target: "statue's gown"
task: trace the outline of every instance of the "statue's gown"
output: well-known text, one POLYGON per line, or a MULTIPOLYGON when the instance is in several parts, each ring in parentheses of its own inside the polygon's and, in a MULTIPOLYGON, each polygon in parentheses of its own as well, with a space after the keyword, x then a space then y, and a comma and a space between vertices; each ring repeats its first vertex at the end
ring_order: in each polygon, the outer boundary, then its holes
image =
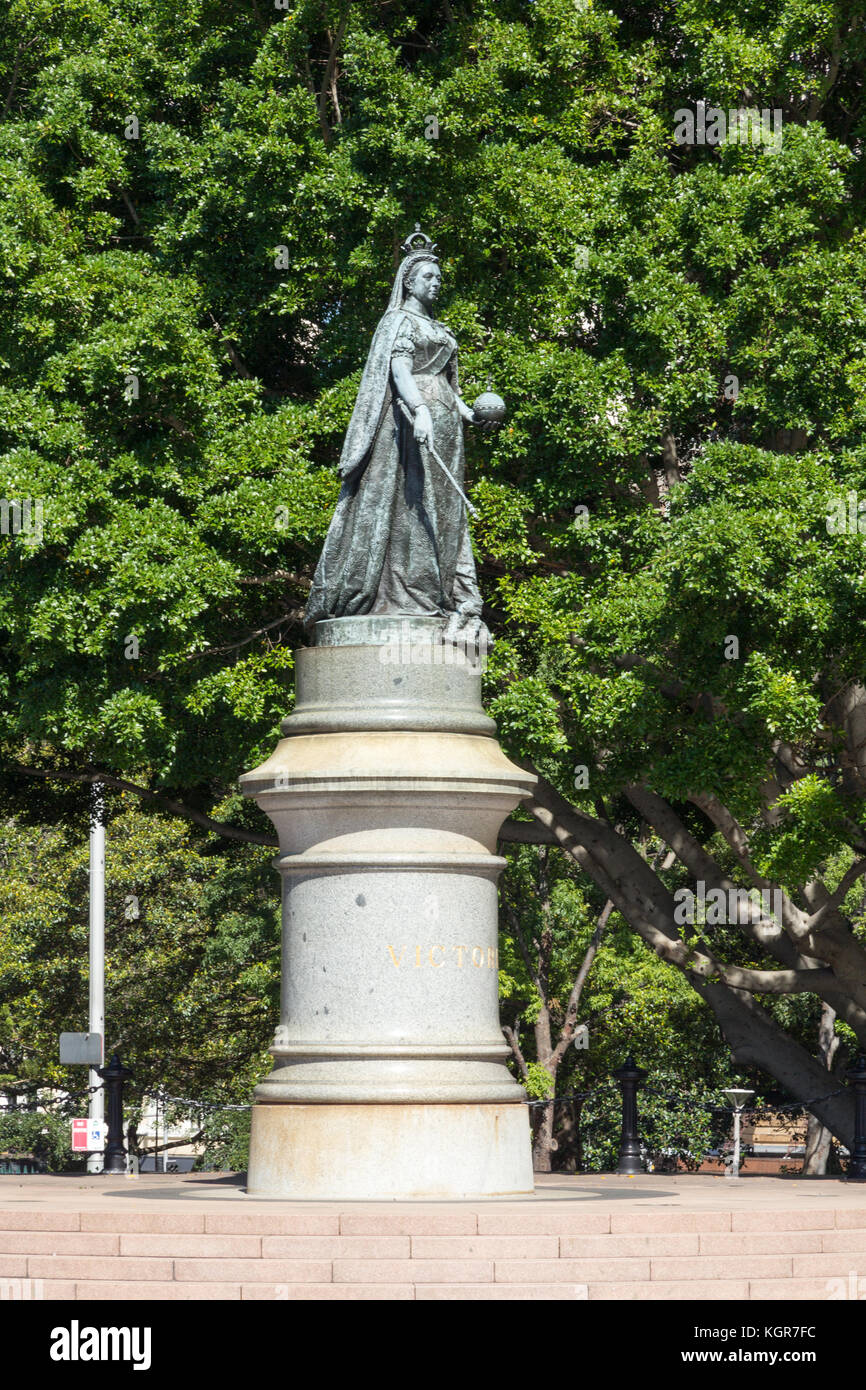
POLYGON ((447 615, 458 609, 463 616, 480 616, 482 608, 471 548, 465 506, 442 469, 414 439, 412 425, 400 408, 390 369, 395 359, 407 362, 432 419, 434 447, 463 488, 464 460, 462 425, 455 394, 458 387, 456 340, 442 323, 401 308, 385 314, 373 342, 341 461, 344 483, 316 570, 305 618, 307 627, 324 618, 368 614, 447 615))

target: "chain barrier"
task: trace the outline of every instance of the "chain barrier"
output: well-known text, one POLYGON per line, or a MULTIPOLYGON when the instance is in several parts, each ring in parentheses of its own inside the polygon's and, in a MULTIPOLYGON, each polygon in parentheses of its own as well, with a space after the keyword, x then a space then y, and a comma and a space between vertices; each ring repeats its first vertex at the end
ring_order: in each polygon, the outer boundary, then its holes
MULTIPOLYGON (((771 1102, 741 1109, 739 1113, 743 1117, 776 1115, 811 1110, 812 1106, 825 1102, 847 1092, 848 1087, 842 1086, 829 1093, 801 1102, 777 1104, 771 1102)), ((717 1114, 736 1114, 735 1107, 705 1100, 687 1094, 672 1095, 652 1087, 641 1087, 640 1096, 662 1099, 668 1105, 681 1108, 691 1107, 717 1114)), ((211 1112, 251 1111, 252 1103, 238 1104, 202 1101, 187 1097, 177 1097, 161 1091, 142 1094, 142 1102, 149 1097, 162 1106, 170 1104, 211 1112)), ((527 1100, 522 1103, 530 1108, 587 1101, 605 1093, 618 1092, 617 1084, 609 1080, 590 1090, 574 1092, 563 1095, 527 1100)), ((65 1092, 63 1099, 39 1102, 42 1107, 66 1105, 68 1101, 91 1095, 103 1088, 99 1085, 65 1092)))
POLYGON ((175 1104, 202 1110, 219 1111, 247 1111, 252 1109, 252 1104, 224 1104, 216 1102, 209 1102, 194 1100, 190 1098, 177 1097, 169 1095, 164 1092, 160 1091, 149 1094, 164 1106, 168 1104, 175 1104))
MULTIPOLYGON (((772 1102, 743 1108, 739 1112, 742 1117, 757 1115, 772 1115, 810 1110, 812 1106, 833 1098, 847 1091, 847 1087, 840 1087, 832 1092, 812 1098, 804 1102, 797 1102, 778 1104, 772 1102)), ((640 1095, 652 1096, 662 1099, 672 1106, 684 1107, 690 1104, 713 1113, 722 1113, 733 1114, 737 1112, 735 1107, 719 1103, 708 1104, 684 1095, 673 1096, 652 1087, 643 1087, 640 1095)))
MULTIPOLYGON (((739 1110, 741 1117, 774 1115, 809 1110, 814 1106, 847 1092, 848 1088, 843 1086, 827 1094, 813 1098, 805 1102, 796 1102, 781 1104, 769 1102, 762 1106, 753 1106, 739 1110)), ((642 1087, 638 1094, 664 1100, 667 1104, 681 1108, 691 1107, 717 1114, 736 1114, 735 1107, 719 1103, 709 1103, 695 1096, 671 1095, 652 1087, 642 1087)), ((553 1096, 523 1102, 530 1108, 557 1104, 577 1100, 583 1101, 594 1097, 606 1091, 615 1091, 619 1089, 614 1082, 606 1082, 590 1091, 576 1092, 560 1096, 553 1096)))
MULTIPOLYGON (((96 1086, 91 1086, 74 1090, 64 1090, 62 1097, 31 1097, 26 1105, 11 1106, 0 1109, 0 1115, 7 1116, 11 1114, 39 1113, 66 1106, 71 1102, 81 1098, 90 1096, 103 1089, 102 1083, 96 1086)), ((45 1090, 50 1088, 46 1086, 38 1089, 45 1090)))
POLYGON ((613 1091, 618 1090, 614 1082, 605 1082, 590 1091, 569 1093, 562 1096, 553 1096, 522 1102, 529 1107, 544 1106, 575 1100, 587 1100, 606 1091, 613 1091))

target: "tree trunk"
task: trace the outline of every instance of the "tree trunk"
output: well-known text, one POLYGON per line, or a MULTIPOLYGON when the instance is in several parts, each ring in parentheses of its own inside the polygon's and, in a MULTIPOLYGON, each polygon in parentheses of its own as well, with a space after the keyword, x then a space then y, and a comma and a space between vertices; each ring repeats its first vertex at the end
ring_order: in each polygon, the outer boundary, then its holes
MULTIPOLYGON (((545 1105, 533 1105, 531 1112, 534 1171, 553 1172, 552 1154, 560 1149, 560 1143, 554 1132, 557 1119, 555 1096, 558 1070, 574 1037, 582 991, 601 944, 614 904, 609 897, 602 909, 569 995, 558 1040, 554 1046, 550 1002, 550 976, 554 945, 548 874, 548 845, 545 841, 538 848, 538 898, 541 906, 542 926, 537 936, 529 941, 521 926, 520 915, 516 905, 503 893, 502 909, 540 999, 540 1009, 534 1024, 536 1063, 546 1071, 550 1079, 550 1102, 545 1105), (535 953, 533 961, 530 943, 535 953)), ((516 1026, 503 1025, 503 1033, 510 1045, 522 1079, 528 1080, 529 1070, 520 1045, 519 1020, 516 1026)), ((566 1147, 577 1150, 578 1115, 576 1123, 564 1120, 563 1131, 567 1134, 566 1147)), ((579 1165, 579 1154, 573 1152, 569 1171, 575 1171, 579 1165)))
POLYGON ((559 1120, 560 1124, 556 1137, 557 1141, 557 1157, 556 1170, 561 1172, 578 1173, 581 1169, 580 1134, 580 1108, 583 1103, 579 1100, 565 1103, 560 1108, 559 1120))
MULTIPOLYGON (((557 1146, 553 1135, 555 1106, 552 1100, 548 1105, 536 1107, 540 1113, 540 1119, 535 1134, 533 1148, 533 1166, 535 1171, 546 1173, 552 1171, 551 1154, 557 1146)), ((551 1037, 550 1014, 546 1002, 542 1006, 534 1026, 537 1062, 547 1070, 552 1079, 551 1095, 555 1094, 555 1086, 557 1063, 554 1059, 551 1037)))
MULTIPOLYGON (((826 1176, 832 1136, 830 1130, 813 1114, 809 1114, 806 1143, 802 1172, 804 1176, 826 1176)), ((818 1048, 819 1056, 830 1072, 833 1067, 833 1062, 839 1046, 839 1039, 835 1033, 836 1013, 827 1003, 823 1003, 818 1033, 818 1048)))
POLYGON ((665 432, 662 437, 662 461, 667 491, 674 487, 681 481, 680 477, 678 459, 675 437, 671 432, 665 432))
POLYGON ((803 1176, 825 1176, 829 1157, 832 1134, 814 1115, 810 1114, 808 1120, 806 1143, 802 1172, 803 1176))
POLYGON ((679 969, 715 1015, 737 1064, 755 1066, 775 1077, 793 1096, 808 1104, 847 1148, 853 1144, 854 1104, 850 1094, 829 1098, 833 1088, 825 1067, 796 1042, 744 988, 733 986, 693 968, 674 923, 675 904, 672 894, 626 838, 609 825, 571 806, 534 767, 539 779, 534 794, 525 804, 535 817, 553 831, 562 849, 574 858, 651 948, 679 969))
POLYGON ((551 1155, 557 1145, 553 1135, 553 1130, 555 1106, 552 1101, 548 1105, 537 1107, 541 1115, 541 1119, 536 1131, 533 1149, 533 1167, 536 1172, 548 1173, 552 1171, 551 1155))

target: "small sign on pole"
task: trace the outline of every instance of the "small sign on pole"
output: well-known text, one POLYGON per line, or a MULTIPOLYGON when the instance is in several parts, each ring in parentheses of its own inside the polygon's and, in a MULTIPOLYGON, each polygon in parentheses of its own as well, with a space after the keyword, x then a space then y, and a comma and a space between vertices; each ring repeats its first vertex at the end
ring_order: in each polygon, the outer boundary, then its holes
POLYGON ((105 1148, 106 1126, 104 1121, 84 1118, 77 1118, 72 1120, 72 1152, 102 1152, 105 1148))
POLYGON ((88 1033, 62 1032, 60 1036, 60 1060, 62 1064, 73 1065, 102 1066, 104 1062, 104 1042, 102 1033, 88 1033))

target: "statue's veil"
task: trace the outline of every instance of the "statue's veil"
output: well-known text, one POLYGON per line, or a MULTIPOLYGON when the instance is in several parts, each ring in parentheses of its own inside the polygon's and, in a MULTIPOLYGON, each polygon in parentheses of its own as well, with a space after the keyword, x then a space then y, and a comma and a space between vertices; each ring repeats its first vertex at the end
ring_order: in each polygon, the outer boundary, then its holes
POLYGON ((390 366, 392 348, 400 326, 406 279, 417 264, 427 260, 438 263, 438 259, 430 250, 415 250, 405 256, 397 271, 386 311, 379 323, 373 338, 360 384, 356 401, 343 446, 339 468, 344 479, 364 466, 381 422, 392 401, 390 366))

